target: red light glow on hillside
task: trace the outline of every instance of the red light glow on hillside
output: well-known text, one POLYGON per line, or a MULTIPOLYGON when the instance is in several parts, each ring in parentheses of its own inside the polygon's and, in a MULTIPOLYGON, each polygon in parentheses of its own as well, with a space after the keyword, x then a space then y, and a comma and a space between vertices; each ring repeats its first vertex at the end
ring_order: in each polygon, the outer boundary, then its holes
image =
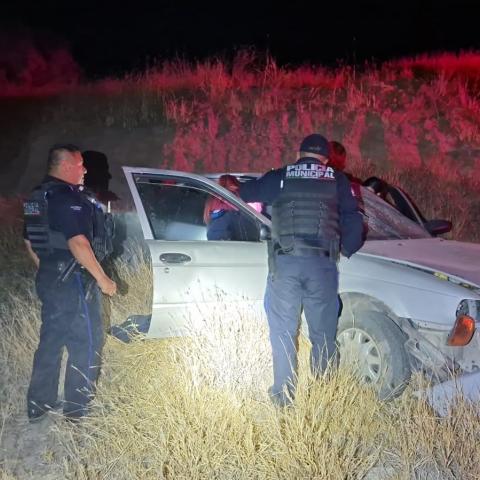
MULTIPOLYGON (((231 64, 215 59, 202 63, 167 62, 141 74, 81 83, 78 68, 67 54, 57 52, 56 56, 31 56, 13 82, 0 72, 0 91, 11 108, 26 95, 43 97, 31 120, 31 136, 35 136, 35 128, 51 129, 53 124, 99 141, 134 132, 137 144, 124 145, 122 151, 131 151, 137 164, 188 171, 207 172, 261 172, 293 161, 300 139, 315 131, 343 144, 347 152, 347 169, 363 179, 371 175, 383 176, 406 188, 416 199, 430 192, 433 179, 461 187, 453 189, 454 205, 469 205, 476 200, 467 193, 479 190, 480 146, 480 53, 448 54, 399 60, 359 71, 346 67, 330 70, 305 66, 297 69, 280 68, 271 58, 261 63, 251 52, 241 52, 231 64), (60 65, 73 65, 64 78, 59 74, 39 85, 36 78, 45 78, 33 73, 48 70, 48 62, 63 59, 60 65), (418 187, 416 194, 410 184, 418 187)), ((8 123, 12 136, 21 134, 25 124, 17 125, 8 123)), ((426 211, 437 199, 430 198, 421 205, 426 211)), ((121 161, 128 165, 130 157, 121 161)))

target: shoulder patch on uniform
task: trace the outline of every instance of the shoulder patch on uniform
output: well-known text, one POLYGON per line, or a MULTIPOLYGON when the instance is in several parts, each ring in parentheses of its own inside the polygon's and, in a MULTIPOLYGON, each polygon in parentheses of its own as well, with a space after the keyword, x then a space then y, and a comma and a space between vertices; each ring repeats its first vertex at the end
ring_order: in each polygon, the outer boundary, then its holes
POLYGON ((41 215, 41 211, 40 207, 39 202, 35 201, 26 201, 28 202, 24 202, 24 214, 26 215, 37 216, 41 215))

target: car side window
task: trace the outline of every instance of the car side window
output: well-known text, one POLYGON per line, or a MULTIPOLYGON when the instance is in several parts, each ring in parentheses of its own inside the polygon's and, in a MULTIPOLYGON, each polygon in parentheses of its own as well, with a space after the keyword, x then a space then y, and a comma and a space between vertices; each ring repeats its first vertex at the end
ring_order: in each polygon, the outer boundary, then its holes
POLYGON ((154 238, 158 240, 187 241, 227 240, 234 241, 259 241, 259 228, 256 221, 246 213, 202 188, 186 183, 168 180, 137 182, 137 188, 153 233, 154 238), (208 211, 212 205, 215 211, 206 218, 206 208, 208 211))

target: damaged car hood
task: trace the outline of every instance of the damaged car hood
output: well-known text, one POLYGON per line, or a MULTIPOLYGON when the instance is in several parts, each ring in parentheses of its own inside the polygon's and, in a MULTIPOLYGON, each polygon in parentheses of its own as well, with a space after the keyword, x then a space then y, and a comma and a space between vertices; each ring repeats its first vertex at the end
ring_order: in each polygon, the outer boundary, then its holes
POLYGON ((429 270, 435 273, 444 274, 455 277, 480 288, 480 244, 452 241, 436 238, 427 238, 423 239, 385 240, 367 241, 359 253, 370 255, 410 266, 429 270))

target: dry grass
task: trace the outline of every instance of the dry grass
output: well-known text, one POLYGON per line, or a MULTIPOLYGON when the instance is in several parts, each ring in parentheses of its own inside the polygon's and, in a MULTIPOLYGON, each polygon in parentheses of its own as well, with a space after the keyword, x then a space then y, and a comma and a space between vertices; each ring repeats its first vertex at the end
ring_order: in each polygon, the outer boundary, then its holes
MULTIPOLYGON (((116 369, 114 389, 105 383, 97 400, 98 410, 75 440, 84 442, 84 449, 78 450, 70 462, 71 473, 79 478, 237 478, 342 478, 346 475, 356 476, 367 471, 376 461, 380 454, 378 428, 379 406, 371 392, 359 392, 354 388, 354 396, 350 398, 352 382, 347 378, 316 384, 306 379, 299 395, 297 407, 288 412, 276 411, 265 398, 265 378, 270 370, 265 370, 256 387, 251 389, 250 398, 236 392, 235 384, 218 386, 218 377, 213 378, 208 370, 200 370, 204 355, 224 355, 221 343, 213 351, 189 341, 140 342, 115 351, 121 367, 116 369), (362 401, 375 407, 365 409, 345 428, 345 416, 352 407, 358 409, 362 401), (343 400, 336 399, 338 390, 346 391, 343 400), (127 363, 132 366, 128 371, 123 368, 127 363), (204 374, 200 382, 199 373, 204 374)), ((250 362, 257 357, 250 351, 250 362)))
MULTIPOLYGON (((35 472, 46 479, 46 471, 62 472, 58 478, 93 479, 167 478, 272 479, 290 478, 363 479, 374 465, 380 478, 403 479, 420 478, 477 479, 480 468, 480 421, 478 409, 460 400, 447 418, 440 418, 409 388, 399 400, 384 404, 345 371, 315 383, 306 370, 308 344, 302 340, 298 394, 294 408, 282 411, 270 406, 266 394, 271 368, 266 328, 261 319, 245 310, 232 312, 219 308, 215 316, 198 316, 195 326, 204 325, 203 333, 186 338, 157 341, 139 339, 128 345, 109 337, 104 350, 104 366, 92 415, 76 428, 65 425, 60 417, 53 418, 52 436, 40 452, 35 472)), ((347 145, 351 172, 361 177, 378 174, 405 188, 429 217, 445 217, 454 220, 453 239, 480 240, 479 177, 472 174, 478 167, 480 109, 478 85, 479 55, 413 60, 355 72, 345 67, 331 73, 320 68, 280 69, 271 58, 262 63, 249 53, 242 53, 230 66, 219 60, 191 66, 179 63, 161 65, 143 75, 85 85, 63 85, 52 103, 44 98, 34 113, 45 123, 68 125, 73 111, 77 121, 108 128, 119 126, 127 130, 142 125, 157 125, 173 133, 164 148, 163 165, 178 169, 206 171, 262 170, 285 163, 302 135, 316 129, 347 145)), ((1 199, 2 220, 0 238, 0 376, 0 440, 3 449, 11 425, 25 420, 25 397, 39 326, 39 306, 33 291, 33 270, 22 247, 19 217, 20 201, 1 199)), ((128 293, 106 303, 114 324, 122 323, 130 313, 148 313, 151 300, 151 271, 141 252, 133 250, 133 263, 115 263, 116 276, 128 285, 128 293)), ((12 466, 16 463, 0 454, 0 478, 32 478, 12 466)), ((29 85, 8 92, 12 95, 35 93, 29 85)), ((7 454, 21 458, 28 453, 9 449, 7 454)), ((37 92, 45 96, 55 85, 46 85, 37 92)))
MULTIPOLYGON (((272 479, 295 478, 336 479, 384 478, 399 479, 424 478, 428 471, 432 478, 477 479, 480 466, 480 454, 477 446, 480 433, 479 411, 461 400, 448 418, 440 418, 408 389, 401 399, 390 403, 379 402, 373 391, 359 385, 347 370, 315 382, 308 372, 308 343, 301 339, 298 394, 294 408, 279 410, 269 403, 265 391, 271 380, 270 355, 266 325, 260 317, 220 307, 215 316, 195 318, 194 328, 202 328, 202 334, 180 339, 154 340, 139 339, 127 345, 109 337, 104 350, 104 367, 91 416, 78 427, 66 426, 60 417, 54 417, 49 442, 41 448, 42 471, 62 472, 62 478, 81 479, 149 479, 272 479)), ((3 426, 25 415, 25 392, 38 333, 38 303, 33 296, 31 273, 17 239, 3 232, 2 246, 17 245, 9 254, 9 266, 15 265, 24 272, 22 286, 2 280, 5 290, 1 309, 2 329, 0 352, 2 370, 1 413, 3 426)), ((150 282, 150 266, 146 265, 134 271, 124 265, 119 274, 132 288, 126 297, 112 301, 112 309, 120 318, 139 309, 138 296, 150 282)), ((11 469, 12 463, 3 457, 3 478, 32 478, 11 469)), ((0 438, 8 432, 2 428, 0 438)))
POLYGON ((114 300, 104 298, 104 304, 109 310, 109 315, 112 325, 119 325, 126 321, 129 315, 135 314, 144 315, 151 313, 151 308, 153 291, 152 278, 151 261, 144 250, 141 245, 136 244, 132 241, 127 241, 125 246, 128 246, 128 262, 120 258, 116 259, 107 269, 118 285, 118 294, 114 300))

